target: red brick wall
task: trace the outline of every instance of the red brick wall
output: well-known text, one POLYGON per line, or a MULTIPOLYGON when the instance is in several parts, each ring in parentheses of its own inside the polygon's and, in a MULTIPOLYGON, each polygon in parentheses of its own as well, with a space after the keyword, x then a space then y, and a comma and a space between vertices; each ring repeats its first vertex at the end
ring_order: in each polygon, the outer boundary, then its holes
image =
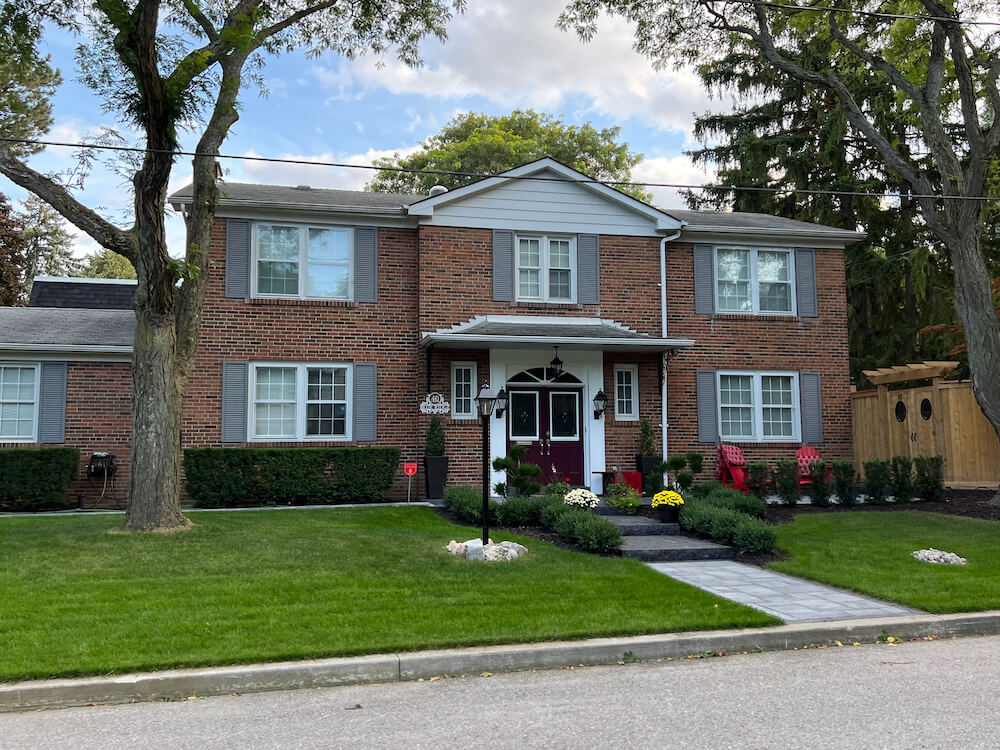
MULTIPOLYGON (((798 318, 734 315, 696 315, 694 311, 693 270, 693 246, 688 243, 671 243, 667 252, 668 331, 670 337, 694 339, 697 346, 681 350, 668 364, 668 450, 670 454, 697 450, 706 456, 705 473, 714 472, 715 445, 698 444, 695 375, 697 369, 727 369, 816 371, 821 373, 824 442, 817 446, 825 460, 851 458, 853 454, 849 394, 850 384, 844 256, 842 250, 816 249, 816 260, 819 318, 798 318)), ((748 461, 793 457, 800 444, 740 444, 748 461)))
MULTIPOLYGON (((659 355, 631 353, 609 353, 604 355, 604 391, 608 398, 607 408, 603 418, 605 422, 606 467, 610 471, 616 464, 621 471, 635 471, 638 446, 639 421, 616 421, 615 416, 615 389, 614 366, 620 364, 638 364, 639 416, 648 420, 654 428, 658 450, 662 450, 661 407, 661 394, 657 372, 659 365, 659 355)), ((592 404, 585 404, 585 412, 592 416, 592 404)))
POLYGON ((84 507, 123 508, 129 483, 132 392, 131 369, 129 363, 91 362, 69 361, 67 367, 65 445, 80 448, 80 472, 70 491, 70 499, 82 501, 84 507), (110 452, 116 456, 118 467, 116 475, 108 481, 103 499, 99 499, 104 485, 103 478, 87 478, 85 467, 93 452, 110 452))

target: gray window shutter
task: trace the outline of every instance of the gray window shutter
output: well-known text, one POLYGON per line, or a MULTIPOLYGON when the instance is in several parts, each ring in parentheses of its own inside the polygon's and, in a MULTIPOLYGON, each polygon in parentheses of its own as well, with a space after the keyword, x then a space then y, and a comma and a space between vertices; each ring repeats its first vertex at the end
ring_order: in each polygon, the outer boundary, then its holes
POLYGON ((222 427, 221 442, 228 443, 239 443, 246 442, 247 438, 248 386, 248 363, 242 362, 224 362, 222 376, 222 427))
POLYGON ((227 219, 226 241, 225 294, 226 298, 248 298, 250 294, 250 221, 243 219, 227 219))
POLYGON ((354 293, 356 302, 369 303, 377 302, 377 228, 367 226, 359 226, 354 228, 354 293))
POLYGON ((353 439, 357 442, 370 442, 376 440, 377 430, 377 366, 373 363, 355 363, 354 368, 353 391, 354 389, 353 402, 354 411, 353 420, 353 439))
POLYGON ((816 278, 815 251, 810 248, 797 248, 795 252, 795 266, 797 301, 797 312, 799 317, 818 317, 817 286, 816 278))
POLYGON ((509 230, 493 230, 493 301, 512 302, 514 298, 514 261, 513 232, 509 230))
POLYGON ((694 247, 694 276, 695 310, 696 314, 712 314, 714 310, 715 285, 714 276, 714 247, 709 244, 696 243, 694 247))
POLYGON ((38 443, 65 443, 66 384, 67 376, 67 364, 64 360, 41 363, 39 395, 38 443))
POLYGON ((815 444, 823 442, 822 400, 821 395, 821 375, 817 372, 802 372, 799 377, 802 444, 815 444))
POLYGON ((579 234, 577 240, 578 303, 583 304, 600 304, 599 254, 599 236, 595 234, 579 234))
POLYGON ((717 405, 717 379, 715 370, 698 370, 696 374, 697 405, 698 421, 698 440, 702 443, 717 443, 719 438, 719 431, 717 405))

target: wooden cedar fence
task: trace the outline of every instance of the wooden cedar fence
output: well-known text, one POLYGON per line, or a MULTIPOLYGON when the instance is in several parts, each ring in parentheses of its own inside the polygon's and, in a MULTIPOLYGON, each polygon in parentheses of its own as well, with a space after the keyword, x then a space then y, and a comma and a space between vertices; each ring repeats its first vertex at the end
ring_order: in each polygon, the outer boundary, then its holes
POLYGON ((945 459, 945 484, 953 488, 996 487, 1000 482, 1000 443, 994 430, 980 410, 968 381, 946 382, 942 377, 953 370, 957 362, 926 362, 918 365, 908 365, 864 372, 878 389, 851 393, 852 402, 855 460, 860 470, 862 462, 874 459, 888 459, 894 456, 942 455, 945 459), (931 379, 931 385, 890 391, 888 384, 931 379))

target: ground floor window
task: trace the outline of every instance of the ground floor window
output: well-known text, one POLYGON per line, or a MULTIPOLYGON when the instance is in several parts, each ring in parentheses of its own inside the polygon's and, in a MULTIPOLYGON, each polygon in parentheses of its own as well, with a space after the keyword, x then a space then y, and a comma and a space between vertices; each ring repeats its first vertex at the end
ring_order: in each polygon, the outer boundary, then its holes
POLYGON ((718 375, 718 393, 720 434, 723 440, 751 442, 797 442, 799 438, 799 412, 798 377, 796 373, 780 372, 737 372, 719 371, 718 375))
POLYGON ((620 421, 638 421, 637 365, 616 365, 614 369, 615 383, 615 420, 620 421))
POLYGON ((36 418, 38 403, 38 366, 33 364, 0 364, 0 441, 11 442, 34 442, 36 433, 36 418))
POLYGON ((452 367, 452 417, 456 419, 471 419, 477 416, 475 398, 478 394, 475 389, 476 373, 476 364, 467 362, 453 362, 452 367))
POLYGON ((269 363, 256 363, 251 366, 251 421, 253 438, 259 440, 323 440, 350 439, 350 426, 349 411, 351 378, 349 365, 269 363))

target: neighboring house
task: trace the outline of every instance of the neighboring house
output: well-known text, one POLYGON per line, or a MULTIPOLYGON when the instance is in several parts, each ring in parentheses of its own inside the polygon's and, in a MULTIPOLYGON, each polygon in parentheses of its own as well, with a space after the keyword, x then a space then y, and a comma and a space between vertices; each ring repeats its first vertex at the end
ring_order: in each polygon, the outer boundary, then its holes
MULTIPOLYGON (((524 443, 547 479, 562 478, 600 490, 600 471, 634 469, 639 418, 656 426, 661 451, 713 453, 718 440, 739 443, 750 460, 791 457, 802 442, 818 446, 827 459, 851 456, 848 347, 843 247, 863 234, 762 215, 655 209, 548 158, 471 185, 426 196, 223 183, 210 251, 211 273, 196 364, 186 395, 182 435, 184 446, 378 444, 399 447, 405 460, 419 459, 429 418, 418 409, 429 392, 440 392, 452 406, 445 425, 450 484, 477 484, 481 478, 481 430, 474 400, 482 383, 506 388, 511 402, 504 416, 491 418, 491 455, 505 456, 510 442, 524 443), (593 400, 600 391, 608 396, 607 410, 596 418, 593 400), (559 357, 565 370, 556 378, 549 363, 559 357)), ((94 449, 115 452, 127 473, 130 396, 127 355, 133 324, 126 310, 68 309, 65 303, 93 309, 76 280, 40 280, 30 308, 0 308, 0 441, 79 444, 86 460, 94 449)), ((126 307, 135 282, 119 282, 113 306, 126 307)), ((191 200, 189 187, 170 198, 182 210, 191 200)), ((101 488, 80 480, 87 499, 101 488)), ((114 498, 120 502, 127 482, 121 478, 114 498)), ((406 492, 402 475, 395 492, 406 492)))

